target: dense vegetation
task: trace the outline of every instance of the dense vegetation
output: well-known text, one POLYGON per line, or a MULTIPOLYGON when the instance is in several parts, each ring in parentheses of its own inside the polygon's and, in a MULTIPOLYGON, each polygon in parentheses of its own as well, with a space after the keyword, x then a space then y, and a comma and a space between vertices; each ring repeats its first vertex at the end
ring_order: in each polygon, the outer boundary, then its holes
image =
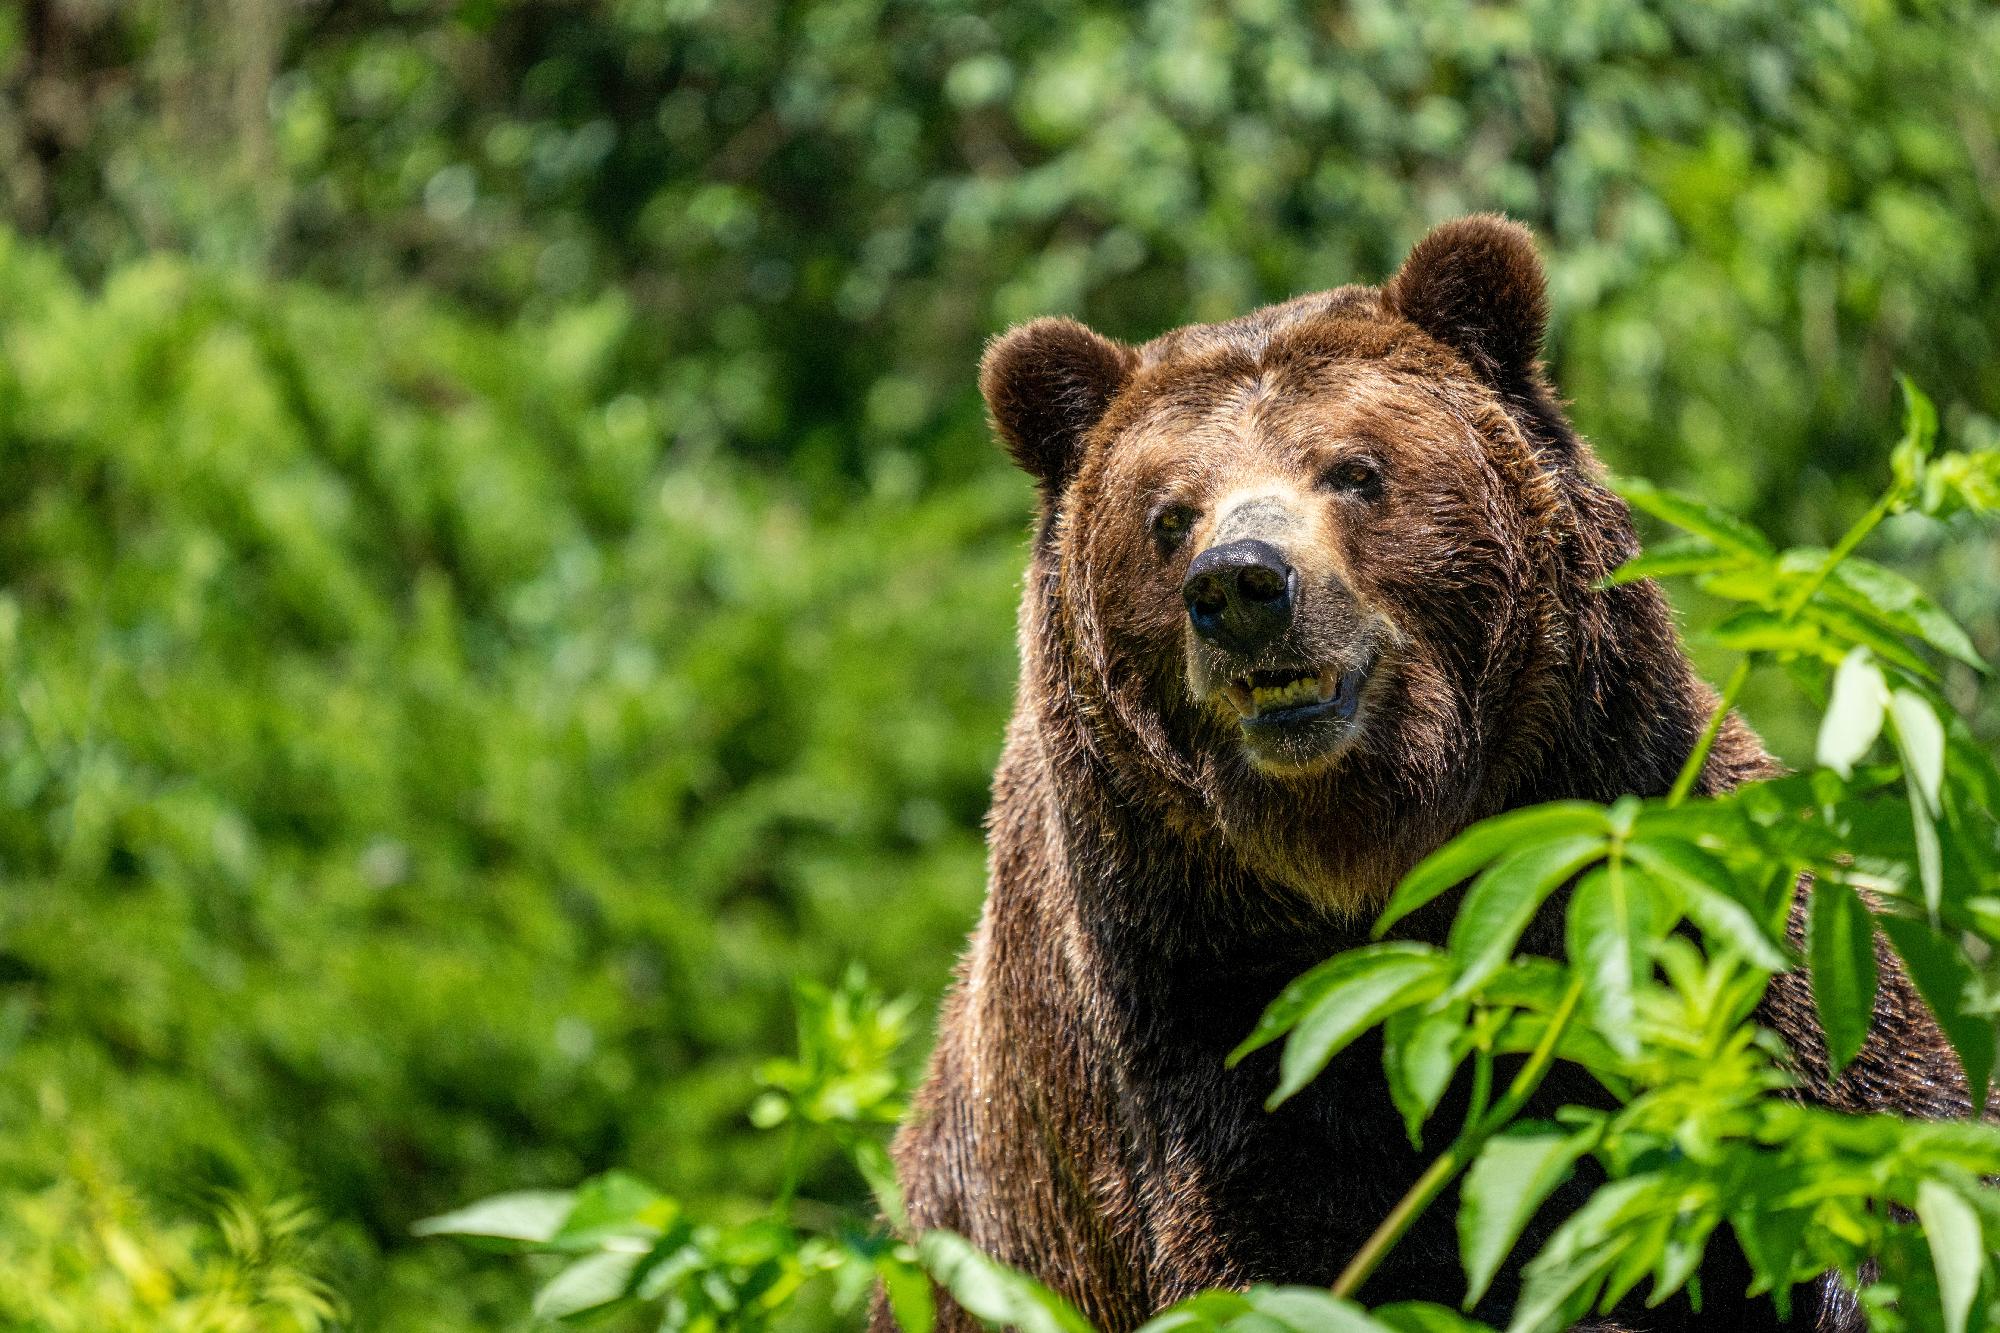
MULTIPOLYGON (((1029 499, 980 428, 971 374, 981 339, 1018 316, 1067 309, 1127 337, 1315 286, 1381 276, 1429 221, 1470 208, 1503 207, 1541 230, 1554 276, 1553 372, 1612 464, 1745 512, 1783 541, 1827 545, 1868 507, 1899 420, 1895 366, 1930 388, 1957 447, 2000 439, 2000 15, 1972 4, 1476 5, 1103 5, 512 3, 47 2, 0 12, 0 663, 0 1328, 310 1327, 336 1305, 367 1329, 506 1327, 521 1321, 532 1275, 408 1233, 413 1222, 482 1195, 629 1167, 724 1223, 759 1213, 788 1172, 745 1116, 759 1064, 790 1045, 792 979, 834 980, 853 959, 925 1015, 980 895, 979 817, 1012 683, 1012 615, 1029 499)), ((2000 658, 2000 544, 1965 521, 1891 520, 1869 549, 1934 588, 1987 660, 2000 658)), ((1811 757, 1818 706, 1776 673, 1744 694, 1752 718, 1793 761, 1811 757)), ((1969 666, 1945 664, 1940 689, 1992 748, 2000 712, 1969 666)), ((834 1146, 811 1139, 799 1176, 812 1200, 862 1201, 834 1146)))

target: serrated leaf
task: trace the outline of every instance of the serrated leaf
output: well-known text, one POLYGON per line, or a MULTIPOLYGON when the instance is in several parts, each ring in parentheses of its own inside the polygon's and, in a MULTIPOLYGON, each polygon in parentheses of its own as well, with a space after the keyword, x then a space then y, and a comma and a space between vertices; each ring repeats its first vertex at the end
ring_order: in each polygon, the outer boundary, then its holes
POLYGON ((415 1235, 458 1235, 501 1239, 540 1244, 548 1241, 559 1229, 575 1203, 576 1195, 571 1191, 521 1191, 494 1196, 449 1213, 419 1221, 411 1227, 415 1235))
POLYGON ((1909 976, 1955 1051, 1965 1074, 1975 1117, 1983 1112, 2000 1048, 2000 1032, 1991 1016, 1972 1011, 1968 1006, 1978 991, 1977 978, 1955 942, 1936 933, 1928 924, 1913 919, 1886 915, 1876 919, 1878 928, 1887 936, 1904 963, 1909 976))
POLYGON ((1586 1137, 1563 1133, 1543 1124, 1520 1123, 1488 1140, 1463 1181, 1458 1225, 1462 1264, 1467 1280, 1466 1308, 1478 1303, 1546 1197, 1566 1180, 1590 1142, 1586 1137))
POLYGON ((1606 829, 1604 808, 1586 802, 1556 802, 1503 813, 1474 824, 1417 865, 1398 886, 1373 929, 1378 939, 1397 921, 1470 878, 1483 867, 1522 844, 1569 834, 1601 833, 1606 829))
POLYGON ((1289 1031, 1330 990, 1341 985, 1357 973, 1379 966, 1378 958, 1430 958, 1442 965, 1442 955, 1428 945, 1398 941, 1376 944, 1342 952, 1291 981, 1267 1007, 1252 1032, 1226 1058, 1231 1068, 1251 1053, 1289 1031))
POLYGON ((1916 584, 1897 572, 1859 557, 1850 556, 1833 567, 1828 581, 1829 591, 1859 613, 1873 615, 1889 627, 1919 639, 1956 660, 1982 671, 1990 669, 1963 629, 1916 584))
POLYGON ((1820 880, 1813 884, 1809 908, 1808 941, 1811 987, 1815 1005, 1826 1039, 1832 1073, 1836 1077, 1860 1051, 1871 1025, 1878 978, 1874 947, 1874 916, 1849 886, 1820 880))
POLYGON ((1888 700, 1888 684, 1867 648, 1856 647, 1847 654, 1835 672, 1831 698, 1819 732, 1817 748, 1817 762, 1851 779, 1854 764, 1867 754, 1883 726, 1888 700))
POLYGON ((1399 1008, 1433 999, 1445 986, 1446 970, 1442 956, 1428 954, 1421 956, 1380 956, 1376 965, 1348 976, 1320 996, 1294 1027, 1280 1058, 1280 1084, 1267 1100, 1266 1108, 1274 1108, 1296 1093, 1321 1072, 1329 1061, 1355 1039, 1399 1008))
POLYGON ((1690 496, 1660 488, 1640 478, 1619 478, 1612 481, 1613 488, 1635 508, 1711 542, 1719 548, 1763 560, 1770 560, 1775 553, 1763 535, 1741 520, 1690 496))
POLYGON ((1649 962, 1645 944, 1651 933, 1654 891, 1644 878, 1608 865, 1589 872, 1578 885, 1568 907, 1567 940, 1570 962, 1586 974, 1585 1006, 1597 1030, 1619 1055, 1629 1058, 1637 1054, 1635 990, 1649 962))
POLYGON ((1792 963, 1780 944, 1773 940, 1751 909, 1736 898, 1736 886, 1726 867, 1696 845, 1677 839, 1648 839, 1627 844, 1629 859, 1677 892, 1686 915, 1712 939, 1729 945, 1753 964, 1773 973, 1786 970, 1792 963))
POLYGON ((998 1263, 962 1237, 947 1231, 930 1231, 920 1238, 917 1248, 921 1264, 967 1313, 998 1327, 1014 1328, 1021 1333, 1094 1333, 1089 1323, 1063 1298, 1026 1275, 998 1263))
POLYGON ((534 1298, 533 1311, 540 1318, 556 1320, 604 1307, 625 1297, 635 1270, 645 1256, 643 1252, 600 1251, 583 1257, 563 1269, 540 1290, 534 1298))
POLYGON ((1469 995, 1510 960, 1520 936, 1551 892, 1603 852, 1607 842, 1602 835, 1580 833, 1526 846, 1497 860, 1473 882, 1454 919, 1446 949, 1459 970, 1445 998, 1456 999, 1469 995))
POLYGON ((1926 1179, 1919 1184, 1914 1208, 1933 1256, 1946 1333, 1964 1333, 1984 1268, 1985 1250, 1979 1217, 1971 1204, 1955 1190, 1941 1181, 1926 1179))

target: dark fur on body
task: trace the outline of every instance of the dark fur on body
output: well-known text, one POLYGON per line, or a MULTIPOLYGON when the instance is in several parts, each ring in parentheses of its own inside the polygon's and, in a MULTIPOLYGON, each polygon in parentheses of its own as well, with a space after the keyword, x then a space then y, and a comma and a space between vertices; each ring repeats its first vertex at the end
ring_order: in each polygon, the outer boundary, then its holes
MULTIPOLYGON (((1545 800, 1665 793, 1716 701, 1690 670, 1661 593, 1648 582, 1597 592, 1596 582, 1637 550, 1629 519, 1539 372, 1543 277, 1525 231, 1482 217, 1434 231, 1384 288, 1346 287, 1127 349, 1064 320, 1016 329, 989 353, 982 383, 1001 436, 1042 485, 1044 506, 1020 613, 1023 679, 994 789, 989 900, 944 1010, 929 1075, 895 1150, 914 1224, 951 1229, 1066 1294, 1104 1330, 1124 1330, 1193 1291, 1264 1281, 1327 1285, 1430 1159, 1410 1148, 1382 1081, 1378 1046, 1364 1041, 1275 1113, 1261 1106, 1276 1079, 1274 1047, 1229 1070, 1223 1060, 1286 981, 1335 952, 1358 944, 1395 879, 1449 836, 1486 814, 1545 800), (1168 551, 1146 521, 1164 503, 1200 507, 1247 480, 1308 498, 1302 624, 1280 651, 1376 661, 1353 736, 1336 754, 1251 760, 1199 686, 1210 665, 1186 634, 1177 580, 1203 533, 1168 551), (1381 469, 1381 494, 1329 493, 1318 479, 1359 448, 1381 469)), ((1962 1113, 1955 1068, 1899 973, 1886 969, 1876 1034, 1856 1068, 1831 1088, 1804 983, 1781 978, 1763 1017, 1795 1045, 1807 1095, 1843 1108, 1962 1113)), ((1369 1303, 1413 1297, 1452 1302, 1462 1290, 1449 1196, 1436 1204, 1364 1288, 1369 1303)), ((1633 1328, 1771 1326, 1769 1301, 1736 1305, 1745 1277, 1723 1267, 1706 1281, 1707 1315, 1672 1306, 1632 1318, 1633 1328)), ((1699 785, 1712 793, 1773 770, 1756 736, 1732 717, 1699 785)), ((1854 1316, 1833 1288, 1802 1294, 1801 1324, 1845 1328, 1854 1316)), ((1559 1067, 1542 1094, 1544 1107, 1603 1096, 1577 1072, 1559 1067)), ((1451 901, 1414 916, 1401 934, 1440 939, 1451 901)), ((1545 1211, 1558 1218, 1589 1188, 1581 1179, 1545 1211)), ((1515 1293, 1503 1280, 1486 1305, 1504 1309, 1515 1293)), ((947 1308, 941 1328, 974 1327, 947 1308)))

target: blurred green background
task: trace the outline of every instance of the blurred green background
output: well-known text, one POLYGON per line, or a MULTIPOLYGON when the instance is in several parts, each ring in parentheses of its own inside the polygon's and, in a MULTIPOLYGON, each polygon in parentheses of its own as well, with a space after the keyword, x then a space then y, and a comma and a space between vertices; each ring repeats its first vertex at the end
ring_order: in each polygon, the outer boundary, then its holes
MULTIPOLYGON (((1428 224, 1473 209, 1503 209, 1538 229, 1553 275, 1552 371, 1607 461, 1746 513, 1787 541, 1827 542, 1884 483, 1901 367, 1938 398, 1952 444, 2000 441, 2000 10, 1950 3, 1209 3, 683 0, 37 0, 0 9, 0 1329, 294 1328, 334 1291, 356 1329, 517 1328, 530 1275, 407 1233, 412 1220, 483 1195, 626 1165, 722 1216, 771 1192, 780 1164, 743 1118, 756 1062, 788 1044, 789 983, 862 959, 886 987, 935 994, 979 903, 985 793, 1014 680, 1013 618, 1031 497, 986 437, 973 380, 981 341, 1015 319, 1067 311, 1125 338, 1390 270, 1428 224)), ((1871 549, 1923 578, 2000 658, 2000 545, 1913 521, 1871 549)), ((1770 693, 1748 709, 1780 751, 1800 755, 1810 704, 1770 693)), ((839 1202, 862 1193, 829 1159, 806 1192, 839 1202)))

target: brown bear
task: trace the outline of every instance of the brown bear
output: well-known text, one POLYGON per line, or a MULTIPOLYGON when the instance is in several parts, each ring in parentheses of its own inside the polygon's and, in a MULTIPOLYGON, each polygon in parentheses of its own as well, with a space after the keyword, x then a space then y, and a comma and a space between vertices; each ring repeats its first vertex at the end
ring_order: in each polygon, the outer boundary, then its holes
MULTIPOLYGON (((944 1012, 930 1071, 895 1151, 914 1225, 950 1229, 1067 1295, 1103 1330, 1126 1330, 1191 1292, 1263 1281, 1328 1284, 1422 1169, 1383 1084, 1378 1047, 1357 1044, 1301 1095, 1268 1113, 1276 1050, 1229 1069, 1224 1058, 1288 979, 1365 937, 1374 912, 1413 863, 1478 818, 1532 802, 1665 794, 1716 703, 1686 659, 1661 592, 1651 583, 1598 587, 1637 547, 1630 519, 1543 377, 1544 275, 1529 232, 1499 217, 1472 217, 1435 229, 1382 287, 1348 286, 1127 347, 1062 318, 1013 329, 989 348, 980 380, 998 435, 1039 486, 1041 508, 1019 621, 1023 673, 990 813, 990 895, 944 1012)), ((1795 1045, 1809 1095, 1843 1106, 1961 1114, 1964 1089, 1935 1030, 1894 971, 1886 975, 1877 1033, 1856 1068, 1832 1087, 1802 981, 1780 979, 1764 1014, 1795 1045)), ((1462 1290, 1448 1197, 1438 1202, 1362 1289, 1364 1300, 1455 1299, 1462 1290)), ((1674 1306, 1644 1313, 1632 1327, 1770 1328, 1772 1303, 1739 1298, 1748 1278, 1723 1258, 1705 1283, 1705 1315, 1674 1306)), ((1708 794, 1775 770, 1754 733, 1731 717, 1699 781, 1708 794)), ((1799 1294, 1796 1327, 1858 1327, 1851 1300, 1829 1281, 1799 1294)), ((1594 1096, 1573 1070, 1544 1086, 1547 1106, 1594 1096)), ((1406 934, 1439 938, 1452 910, 1447 901, 1405 923, 1406 934)), ((1481 1311, 1504 1311, 1517 1292, 1502 1280, 1481 1311)), ((1558 1218, 1580 1199, 1581 1180, 1543 1214, 1558 1218)), ((974 1327, 947 1308, 941 1328, 974 1327)))

